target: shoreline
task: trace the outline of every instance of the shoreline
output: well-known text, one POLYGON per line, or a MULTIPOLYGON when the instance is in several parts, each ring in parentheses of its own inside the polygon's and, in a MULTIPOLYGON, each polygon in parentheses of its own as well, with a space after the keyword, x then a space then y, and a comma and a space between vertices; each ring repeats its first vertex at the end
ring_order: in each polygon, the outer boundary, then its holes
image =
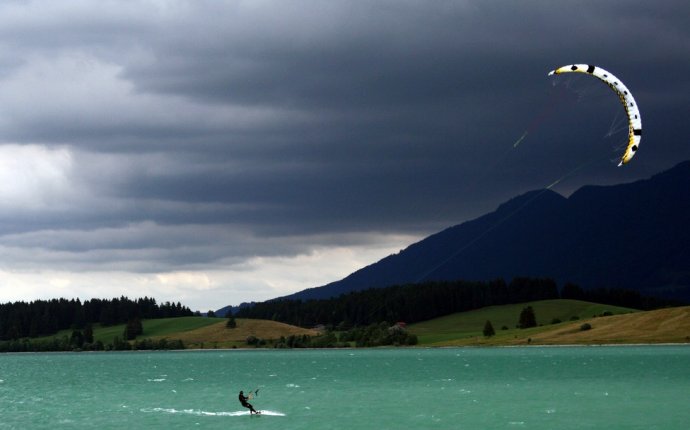
POLYGON ((679 346, 690 347, 690 342, 674 343, 670 342, 648 343, 613 343, 601 344, 597 343, 587 344, 554 344, 494 345, 471 345, 407 346, 353 347, 331 348, 255 348, 251 347, 245 348, 216 348, 214 349, 198 348, 167 350, 140 350, 98 351, 60 351, 10 352, 0 353, 0 356, 5 355, 62 354, 96 354, 119 353, 150 353, 189 352, 231 352, 236 351, 240 352, 255 351, 335 351, 339 350, 348 351, 380 350, 419 349, 457 349, 498 348, 596 348, 619 347, 666 347, 679 346))

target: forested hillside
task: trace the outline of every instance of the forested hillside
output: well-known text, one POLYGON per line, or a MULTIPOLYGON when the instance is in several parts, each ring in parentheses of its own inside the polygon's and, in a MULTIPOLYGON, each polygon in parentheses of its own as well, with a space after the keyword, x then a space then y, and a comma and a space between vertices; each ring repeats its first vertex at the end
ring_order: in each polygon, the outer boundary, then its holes
POLYGON ((281 299, 260 303, 242 309, 235 315, 245 318, 268 319, 304 327, 322 324, 342 329, 385 322, 391 323, 401 321, 408 323, 423 321, 458 312, 491 306, 561 298, 583 300, 638 309, 651 309, 671 304, 673 302, 641 296, 639 292, 620 289, 607 289, 585 290, 570 282, 559 289, 555 280, 544 278, 515 278, 508 283, 501 279, 487 282, 443 281, 378 288, 345 294, 336 298, 308 300, 281 299))
POLYGON ((458 279, 489 280, 498 278, 511 279, 516 276, 549 277, 560 283, 574 282, 586 289, 603 287, 634 289, 643 294, 690 302, 690 162, 685 162, 648 179, 620 185, 582 187, 567 198, 550 190, 538 190, 516 197, 500 206, 496 211, 452 227, 419 241, 397 254, 389 256, 328 285, 304 290, 287 297, 295 299, 324 299, 353 291, 412 283, 458 279))
POLYGON ((126 323, 134 318, 141 319, 150 319, 185 316, 192 316, 193 312, 189 308, 177 303, 166 302, 159 305, 155 299, 146 297, 131 301, 127 296, 108 300, 98 299, 93 299, 82 302, 78 299, 68 299, 39 300, 31 302, 19 302, 0 304, 0 340, 9 340, 28 337, 45 336, 55 334, 60 330, 74 328, 81 329, 90 324, 98 323, 105 326, 126 323))

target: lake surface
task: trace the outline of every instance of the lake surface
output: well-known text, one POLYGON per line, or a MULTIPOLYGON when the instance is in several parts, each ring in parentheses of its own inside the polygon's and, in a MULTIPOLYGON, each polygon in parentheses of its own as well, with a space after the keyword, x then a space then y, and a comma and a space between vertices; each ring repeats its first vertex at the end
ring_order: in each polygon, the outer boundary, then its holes
POLYGON ((0 354, 0 429, 160 428, 249 429, 572 429, 686 429, 690 420, 690 346, 619 346, 615 347, 542 347, 427 349, 264 350, 97 353, 0 354), (236 398, 240 390, 249 391, 260 388, 252 404, 266 415, 248 417, 236 398))

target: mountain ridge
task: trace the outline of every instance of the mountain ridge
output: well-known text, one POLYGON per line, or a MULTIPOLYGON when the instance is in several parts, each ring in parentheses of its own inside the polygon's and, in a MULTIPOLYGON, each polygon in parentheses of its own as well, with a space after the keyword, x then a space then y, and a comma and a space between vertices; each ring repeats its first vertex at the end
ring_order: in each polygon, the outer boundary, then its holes
POLYGON ((517 276, 550 277, 560 282, 574 282, 585 288, 628 288, 647 294, 690 301, 690 215, 690 161, 685 161, 672 168, 646 179, 615 185, 585 185, 566 197, 548 189, 536 190, 519 195, 499 205, 495 211, 440 231, 412 244, 403 250, 356 271, 342 279, 322 286, 304 290, 285 297, 296 299, 325 298, 363 289, 436 280, 486 280, 498 278, 510 279, 517 276))

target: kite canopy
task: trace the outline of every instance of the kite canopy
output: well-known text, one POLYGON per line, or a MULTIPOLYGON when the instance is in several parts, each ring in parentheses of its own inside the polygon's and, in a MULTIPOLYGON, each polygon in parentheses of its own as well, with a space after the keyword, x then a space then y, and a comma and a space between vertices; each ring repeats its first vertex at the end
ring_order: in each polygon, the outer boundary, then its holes
POLYGON ((625 109, 628 119, 628 143, 625 151, 620 160, 619 166, 628 163, 635 154, 639 147, 642 131, 640 112, 634 98, 626 86, 615 76, 609 72, 599 67, 585 64, 575 64, 561 67, 551 71, 549 75, 574 72, 584 73, 592 75, 606 83, 618 96, 625 109))

